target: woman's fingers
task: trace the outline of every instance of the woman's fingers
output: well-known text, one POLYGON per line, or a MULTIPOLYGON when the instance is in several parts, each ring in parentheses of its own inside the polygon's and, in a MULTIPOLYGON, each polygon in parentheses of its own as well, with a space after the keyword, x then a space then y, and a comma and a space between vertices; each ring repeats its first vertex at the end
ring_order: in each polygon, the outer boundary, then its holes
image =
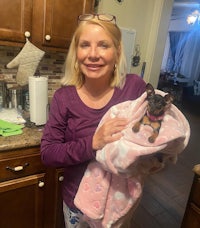
POLYGON ((96 132, 93 137, 93 149, 95 149, 95 150, 103 148, 106 144, 118 140, 122 137, 122 130, 126 127, 128 123, 126 119, 122 118, 115 118, 110 120, 109 120, 102 125, 96 132))

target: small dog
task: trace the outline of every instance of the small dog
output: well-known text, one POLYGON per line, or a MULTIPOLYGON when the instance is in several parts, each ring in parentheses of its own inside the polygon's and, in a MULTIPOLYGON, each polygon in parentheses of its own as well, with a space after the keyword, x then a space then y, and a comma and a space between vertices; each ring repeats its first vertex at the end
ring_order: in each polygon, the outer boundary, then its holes
POLYGON ((146 86, 147 98, 148 103, 147 110, 146 114, 141 118, 141 120, 136 123, 132 128, 133 132, 138 132, 141 124, 148 125, 152 127, 153 131, 152 135, 148 138, 148 141, 151 143, 155 142, 155 140, 157 137, 159 133, 160 127, 161 129, 161 125, 164 115, 165 111, 168 109, 173 100, 173 98, 171 94, 168 94, 164 96, 158 95, 160 94, 155 94, 155 91, 152 85, 148 83, 146 86))

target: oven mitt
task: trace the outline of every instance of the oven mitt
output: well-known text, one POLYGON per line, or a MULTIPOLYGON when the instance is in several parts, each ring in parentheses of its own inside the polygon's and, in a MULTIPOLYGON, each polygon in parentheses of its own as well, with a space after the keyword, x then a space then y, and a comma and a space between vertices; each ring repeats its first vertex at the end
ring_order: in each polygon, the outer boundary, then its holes
POLYGON ((44 56, 45 52, 41 50, 35 46, 27 39, 27 40, 24 46, 18 55, 10 62, 6 65, 6 68, 13 68, 18 67, 18 71, 16 77, 16 81, 18 85, 23 86, 28 84, 28 80, 29 76, 33 76, 34 75, 39 63, 43 56, 44 56))
POLYGON ((5 136, 9 136, 21 134, 24 132, 22 131, 23 125, 19 125, 8 122, 0 119, 0 135, 5 136))

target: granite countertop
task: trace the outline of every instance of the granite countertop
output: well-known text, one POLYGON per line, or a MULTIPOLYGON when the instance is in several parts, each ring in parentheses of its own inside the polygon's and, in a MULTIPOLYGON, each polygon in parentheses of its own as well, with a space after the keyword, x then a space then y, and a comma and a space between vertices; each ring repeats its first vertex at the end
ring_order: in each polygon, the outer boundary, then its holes
POLYGON ((10 150, 15 149, 28 147, 35 146, 39 146, 42 135, 43 129, 42 127, 32 127, 30 128, 27 127, 23 128, 23 133, 19 135, 3 137, 4 136, 0 136, 0 151, 10 150))

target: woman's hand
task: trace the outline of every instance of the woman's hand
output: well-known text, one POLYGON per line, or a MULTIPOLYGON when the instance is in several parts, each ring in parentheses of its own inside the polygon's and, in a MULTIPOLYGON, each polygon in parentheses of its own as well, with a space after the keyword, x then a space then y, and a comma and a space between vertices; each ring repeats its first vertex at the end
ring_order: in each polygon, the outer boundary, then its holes
POLYGON ((94 150, 98 150, 103 148, 106 144, 118 140, 122 137, 122 135, 121 131, 125 128, 128 123, 127 119, 121 118, 113 118, 115 119, 111 119, 104 123, 95 133, 93 137, 92 146, 94 150))

